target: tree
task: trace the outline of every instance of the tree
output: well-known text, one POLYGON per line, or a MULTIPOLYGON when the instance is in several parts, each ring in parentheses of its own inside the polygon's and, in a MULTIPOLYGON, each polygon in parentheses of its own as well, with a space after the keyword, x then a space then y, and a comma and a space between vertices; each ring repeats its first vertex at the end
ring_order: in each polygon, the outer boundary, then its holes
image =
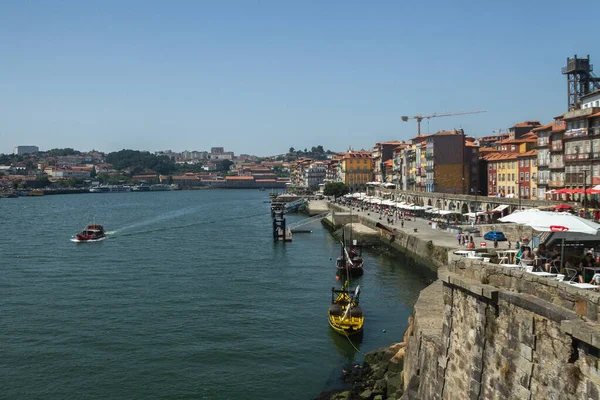
POLYGON ((335 198, 340 197, 348 193, 349 193, 349 189, 348 185, 347 185, 342 182, 330 182, 325 185, 324 190, 324 195, 329 196, 334 196, 335 198))
POLYGON ((294 153, 295 152, 295 148, 294 147, 290 147, 289 149, 289 153, 294 153))
POLYGON ((225 159, 225 160, 222 161, 220 165, 221 165, 221 169, 224 171, 229 171, 230 167, 235 163, 230 160, 225 159))

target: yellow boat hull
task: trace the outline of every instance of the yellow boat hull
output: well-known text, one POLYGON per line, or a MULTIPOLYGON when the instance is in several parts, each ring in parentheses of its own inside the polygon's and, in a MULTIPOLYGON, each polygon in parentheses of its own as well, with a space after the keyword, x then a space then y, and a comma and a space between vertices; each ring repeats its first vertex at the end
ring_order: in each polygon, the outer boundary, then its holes
POLYGON ((334 301, 332 308, 337 308, 337 312, 333 313, 331 307, 328 313, 328 318, 331 328, 338 333, 345 336, 351 336, 361 333, 363 329, 364 317, 360 308, 357 303, 354 302, 347 293, 340 293, 334 301), (344 317, 349 304, 352 308, 345 319, 344 317), (356 310, 358 313, 354 314, 356 310))
POLYGON ((341 317, 329 315, 329 325, 333 330, 341 335, 345 336, 349 336, 356 335, 362 333, 364 321, 364 317, 354 318, 347 318, 343 322, 341 317))

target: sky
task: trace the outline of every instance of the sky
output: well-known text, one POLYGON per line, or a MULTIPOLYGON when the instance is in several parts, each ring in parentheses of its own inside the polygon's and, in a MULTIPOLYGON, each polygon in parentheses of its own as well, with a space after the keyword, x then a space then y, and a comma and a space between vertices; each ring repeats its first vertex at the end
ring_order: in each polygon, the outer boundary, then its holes
POLYGON ((561 71, 568 57, 589 55, 600 71, 600 44, 595 23, 583 23, 585 16, 600 12, 598 0, 579 0, 570 23, 568 2, 554 0, 536 1, 372 1, 154 1, 150 0, 60 1, 0 1, 0 153, 9 153, 16 145, 37 145, 42 150, 67 147, 83 150, 117 151, 124 148, 153 151, 209 150, 216 145, 231 151, 262 156, 284 153, 291 147, 302 149, 319 145, 334 151, 372 148, 376 141, 406 140, 416 135, 416 121, 401 122, 401 116, 476 110, 487 113, 434 118, 422 122, 423 133, 462 127, 469 136, 486 136, 526 119, 547 123, 567 109, 567 82, 561 71))

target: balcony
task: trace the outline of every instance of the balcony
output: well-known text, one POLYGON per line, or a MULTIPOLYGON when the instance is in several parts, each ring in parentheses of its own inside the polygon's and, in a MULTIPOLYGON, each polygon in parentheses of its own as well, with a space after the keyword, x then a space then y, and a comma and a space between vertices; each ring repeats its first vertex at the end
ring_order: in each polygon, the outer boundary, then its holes
POLYGON ((553 187, 564 187, 564 181, 562 180, 549 180, 548 182, 548 186, 553 187))
POLYGON ((579 128, 577 129, 573 129, 567 130, 564 134, 564 138, 567 139, 567 138, 584 137, 588 135, 588 133, 587 128, 579 128))
POLYGON ((580 153, 576 154, 564 154, 563 158, 565 162, 570 161, 568 162, 575 161, 586 160, 590 159, 590 153, 580 153))
POLYGON ((425 154, 425 158, 428 159, 432 159, 434 155, 433 156, 433 152, 426 152, 425 154))
POLYGON ((547 185, 549 182, 550 181, 549 178, 539 178, 538 183, 538 185, 547 185))
POLYGON ((555 151, 563 151, 563 145, 562 141, 553 141, 551 147, 551 151, 557 152, 555 151))
POLYGON ((599 136, 600 134, 600 127, 592 127, 594 128, 589 128, 589 135, 592 136, 599 136))
POLYGON ((580 171, 582 172, 568 173, 566 174, 565 178, 565 183, 566 185, 577 186, 582 186, 587 185, 588 187, 591 186, 589 171, 585 171, 587 172, 587 181, 585 180, 586 176, 584 171, 580 171))
POLYGON ((550 163, 548 159, 541 159, 539 160, 538 161, 538 167, 544 167, 549 166, 550 163))
POLYGON ((560 161, 554 161, 549 163, 549 168, 552 169, 560 169, 564 168, 564 163, 561 159, 560 161))

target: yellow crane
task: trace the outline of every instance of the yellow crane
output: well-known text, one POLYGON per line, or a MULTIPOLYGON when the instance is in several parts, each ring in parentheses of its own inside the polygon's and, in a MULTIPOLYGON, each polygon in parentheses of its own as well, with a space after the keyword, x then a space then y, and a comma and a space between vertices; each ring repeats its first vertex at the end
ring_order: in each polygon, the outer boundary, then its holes
POLYGON ((452 116, 459 115, 471 114, 487 112, 484 110, 477 110, 475 111, 458 112, 448 113, 436 113, 429 115, 423 115, 419 114, 415 116, 410 117, 406 116, 401 116, 402 121, 406 122, 410 119, 416 119, 418 126, 418 136, 422 135, 421 134, 420 124, 423 119, 428 119, 436 117, 452 116))

